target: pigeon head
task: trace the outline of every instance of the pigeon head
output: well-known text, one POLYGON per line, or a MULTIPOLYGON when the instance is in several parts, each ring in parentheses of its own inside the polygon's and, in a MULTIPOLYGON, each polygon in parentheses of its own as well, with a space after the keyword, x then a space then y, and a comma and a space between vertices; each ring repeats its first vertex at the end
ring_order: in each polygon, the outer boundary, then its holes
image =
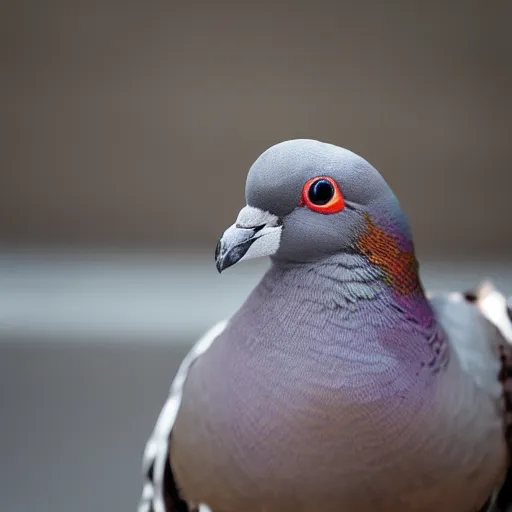
POLYGON ((295 263, 315 262, 341 252, 359 252, 380 265, 393 265, 393 255, 412 253, 412 243, 408 224, 395 196, 379 172, 364 159, 350 151, 333 145, 313 140, 302 139, 282 142, 266 150, 249 169, 246 185, 246 206, 241 210, 235 223, 224 232, 216 248, 216 262, 219 272, 241 260, 268 255, 276 262, 295 263))

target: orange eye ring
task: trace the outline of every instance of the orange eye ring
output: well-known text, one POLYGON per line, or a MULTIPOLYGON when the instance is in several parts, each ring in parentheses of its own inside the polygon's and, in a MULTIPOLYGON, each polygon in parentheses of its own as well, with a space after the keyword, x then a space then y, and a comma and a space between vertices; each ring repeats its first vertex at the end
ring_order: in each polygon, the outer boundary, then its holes
POLYGON ((337 213, 343 210, 345 206, 345 202, 338 185, 335 180, 328 176, 319 176, 311 179, 306 182, 303 187, 300 205, 304 205, 313 211, 324 214, 330 214, 337 213))

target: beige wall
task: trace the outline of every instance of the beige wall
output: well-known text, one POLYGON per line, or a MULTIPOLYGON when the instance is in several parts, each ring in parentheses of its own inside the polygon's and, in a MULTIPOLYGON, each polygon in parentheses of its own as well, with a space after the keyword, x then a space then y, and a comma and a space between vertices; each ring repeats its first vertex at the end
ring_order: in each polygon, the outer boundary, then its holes
POLYGON ((432 2, 227 2, 72 2, 12 0, 0 17, 2 45, 1 68, 0 235, 2 242, 181 248, 194 245, 213 250, 217 236, 231 222, 243 201, 244 178, 249 165, 267 146, 287 138, 314 137, 348 147, 368 158, 392 183, 411 219, 422 253, 446 251, 468 254, 494 252, 505 253, 512 249, 511 195, 512 72, 511 3, 470 1, 432 2))

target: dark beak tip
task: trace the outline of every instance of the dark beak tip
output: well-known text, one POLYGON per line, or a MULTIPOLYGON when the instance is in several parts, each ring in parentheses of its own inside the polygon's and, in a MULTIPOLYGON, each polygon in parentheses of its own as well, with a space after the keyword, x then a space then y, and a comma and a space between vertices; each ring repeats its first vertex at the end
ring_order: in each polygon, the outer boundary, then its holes
POLYGON ((216 246, 215 253, 215 259, 216 267, 220 275, 221 272, 222 274, 223 266, 223 262, 221 257, 220 259, 221 247, 221 240, 219 240, 216 246))
POLYGON ((241 228, 237 238, 236 236, 232 239, 226 241, 223 236, 218 242, 215 251, 215 256, 216 266, 219 273, 234 265, 243 258, 249 248, 256 239, 254 235, 258 231, 251 228, 241 228))

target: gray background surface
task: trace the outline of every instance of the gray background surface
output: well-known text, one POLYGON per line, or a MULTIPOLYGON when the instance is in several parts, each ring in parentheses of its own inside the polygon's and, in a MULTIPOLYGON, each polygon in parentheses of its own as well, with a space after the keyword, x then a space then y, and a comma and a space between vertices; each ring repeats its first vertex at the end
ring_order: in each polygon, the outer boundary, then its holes
POLYGON ((0 511, 134 511, 140 490, 140 462, 144 444, 181 358, 189 346, 210 324, 231 314, 255 285, 267 262, 241 265, 218 277, 212 261, 216 239, 242 206, 246 171, 255 158, 271 144, 294 137, 313 137, 345 146, 363 155, 382 171, 395 190, 410 218, 428 286, 438 289, 466 288, 487 275, 512 294, 512 229, 511 216, 512 40, 510 36, 511 3, 505 1, 389 2, 176 2, 9 0, 0 8, 0 511))
POLYGON ((484 253, 512 248, 509 202, 512 118, 511 3, 506 1, 397 2, 269 2, 172 2, 20 0, 3 3, 0 27, 2 39, 1 72, 3 148, 0 155, 0 233, 3 240, 28 243, 134 245, 170 247, 213 245, 220 230, 241 206, 246 169, 265 148, 286 138, 309 137, 336 143, 362 154, 386 175, 409 213, 421 252, 484 253))

